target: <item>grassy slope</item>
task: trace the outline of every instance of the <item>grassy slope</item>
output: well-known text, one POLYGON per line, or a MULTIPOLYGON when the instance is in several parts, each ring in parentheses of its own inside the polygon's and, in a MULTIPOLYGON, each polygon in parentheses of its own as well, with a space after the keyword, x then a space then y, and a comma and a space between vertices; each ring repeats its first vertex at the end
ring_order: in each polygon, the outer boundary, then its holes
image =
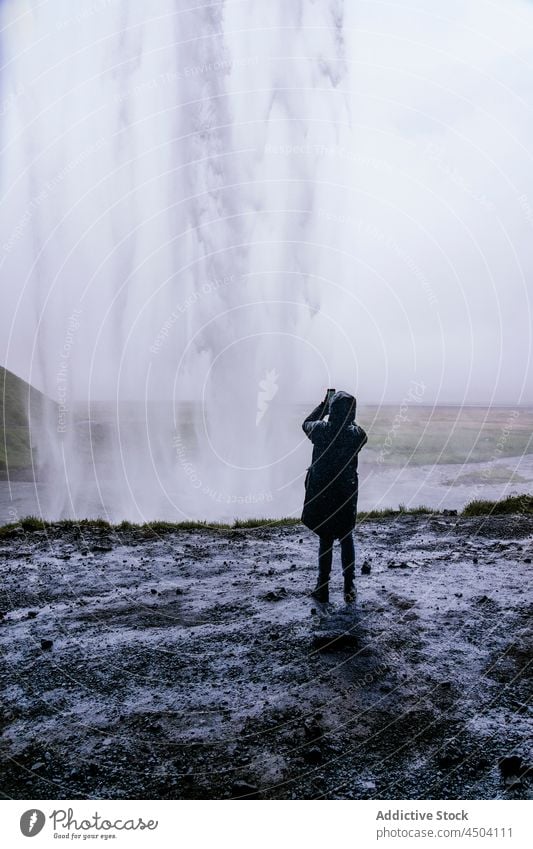
POLYGON ((43 394, 7 369, 0 367, 0 477, 5 477, 8 470, 10 474, 17 474, 31 468, 31 460, 30 437, 28 425, 28 410, 32 416, 37 416, 45 404, 53 404, 43 394))

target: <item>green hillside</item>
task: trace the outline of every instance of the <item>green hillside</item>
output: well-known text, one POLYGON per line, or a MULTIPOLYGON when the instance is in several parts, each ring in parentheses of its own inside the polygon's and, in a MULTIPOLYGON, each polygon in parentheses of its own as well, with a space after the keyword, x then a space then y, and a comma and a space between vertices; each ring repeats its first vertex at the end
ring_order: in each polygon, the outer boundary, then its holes
POLYGON ((18 479, 32 479, 31 462, 30 437, 28 425, 28 412, 31 416, 32 420, 40 415, 45 407, 54 404, 45 395, 11 372, 0 366, 0 479, 6 479, 9 470, 9 476, 18 479))

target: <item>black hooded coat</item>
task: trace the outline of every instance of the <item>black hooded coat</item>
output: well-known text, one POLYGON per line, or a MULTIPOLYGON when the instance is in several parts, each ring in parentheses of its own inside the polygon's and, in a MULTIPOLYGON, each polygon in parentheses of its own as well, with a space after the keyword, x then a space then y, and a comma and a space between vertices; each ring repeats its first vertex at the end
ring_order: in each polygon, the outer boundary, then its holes
POLYGON ((302 522, 317 534, 340 539, 354 528, 357 511, 358 481, 357 467, 358 453, 368 439, 365 431, 355 423, 356 399, 346 392, 336 392, 328 406, 325 401, 318 405, 304 421, 302 426, 304 431, 313 444, 312 463, 308 470, 305 483, 306 490, 302 518, 302 522), (321 420, 329 413, 328 422, 321 420))

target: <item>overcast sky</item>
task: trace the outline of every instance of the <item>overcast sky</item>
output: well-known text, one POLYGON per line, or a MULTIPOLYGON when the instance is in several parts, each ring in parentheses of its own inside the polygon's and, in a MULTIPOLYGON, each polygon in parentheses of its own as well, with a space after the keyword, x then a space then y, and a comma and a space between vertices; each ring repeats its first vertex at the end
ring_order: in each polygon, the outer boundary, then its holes
MULTIPOLYGON (((228 120, 238 120, 230 144, 247 146, 246 117, 264 108, 265 127, 271 117, 268 90, 296 89, 284 96, 283 134, 265 129, 260 137, 262 159, 241 155, 242 175, 255 181, 254 193, 233 196, 233 207, 270 210, 262 222, 221 234, 219 240, 295 232, 295 220, 277 210, 305 203, 306 195, 283 186, 270 190, 266 175, 317 179, 309 201, 313 225, 302 225, 297 267, 312 281, 294 295, 311 310, 295 319, 291 374, 294 396, 304 400, 328 383, 352 389, 366 402, 400 400, 415 380, 423 384, 427 403, 533 403, 531 354, 533 234, 533 3, 522 0, 406 0, 346 2, 331 0, 320 5, 307 0, 284 11, 281 3, 227 3, 222 23, 232 69, 222 82, 229 93, 228 120)), ((72 294, 91 262, 137 225, 129 200, 100 227, 63 284, 44 305, 51 277, 59 275, 64 256, 102 212, 144 175, 142 163, 120 174, 83 216, 73 213, 59 243, 37 270, 32 260, 49 237, 48 226, 74 207, 74 199, 96 182, 101 169, 110 175, 123 160, 165 136, 164 120, 152 124, 152 137, 109 143, 105 134, 128 123, 133 108, 147 111, 156 99, 169 105, 178 97, 170 84, 154 92, 148 83, 172 64, 161 64, 160 53, 172 58, 177 22, 168 25, 175 4, 160 0, 161 20, 140 28, 146 4, 94 3, 91 20, 75 19, 72 4, 45 0, 40 12, 30 12, 31 4, 6 0, 2 4, 2 152, 0 234, 3 309, 0 318, 1 362, 53 394, 59 354, 80 298, 72 294), (95 110, 117 81, 105 113, 85 124, 77 137, 69 129, 90 108, 95 110), (112 52, 125 50, 132 64, 126 76, 110 68, 112 52), (65 96, 72 81, 93 79, 77 96, 65 96), (37 353, 33 345, 38 326, 45 335, 37 353), (82 51, 110 32, 115 39, 82 51), (60 169, 70 162, 76 164, 76 178, 60 169), (34 202, 50 178, 49 197, 34 202), (41 154, 53 139, 53 155, 41 154), (42 363, 50 349, 52 365, 42 363)), ((106 368, 118 330, 90 366, 88 355, 75 354, 91 374, 92 393, 109 393, 106 368)), ((85 310, 77 346, 92 351, 101 322, 93 306, 85 310)), ((147 284, 141 280, 121 311, 120 334, 142 310, 147 284)), ((203 69, 201 83, 181 79, 181 97, 215 95, 220 81, 210 83, 210 68, 203 69)), ((176 226, 168 218, 134 246, 136 263, 176 226)), ((153 344, 173 302, 170 298, 145 320, 144 337, 153 344)), ((244 273, 270 273, 266 252, 248 251, 244 273)), ((184 148, 151 159, 161 167, 183 167, 184 148)), ((209 49, 192 45, 179 67, 210 60, 209 49)), ((109 278, 128 269, 132 251, 127 250, 110 265, 109 278)), ((285 248, 275 258, 291 275, 296 271, 285 248)), ((215 177, 232 183, 240 169, 234 164, 215 177)), ((289 292, 287 278, 263 295, 289 292)), ((152 192, 147 194, 140 212, 157 206, 152 192)), ((171 256, 163 258, 158 273, 170 274, 171 256)), ((100 303, 108 285, 103 278, 93 303, 100 303)), ((179 177, 178 193, 187 190, 187 179, 179 177)), ((276 331, 276 312, 264 327, 276 331)), ((244 299, 244 290, 237 290, 232 306, 244 299)), ((187 313, 194 331, 196 306, 187 313)), ((201 242, 188 244, 193 258, 201 242)), ((213 175, 200 171, 197 184, 213 175)), ((262 322, 250 318, 257 334, 262 322)), ((206 13, 206 26, 218 26, 206 13)), ((176 117, 167 126, 175 135, 176 117)), ((273 352, 268 368, 278 366, 273 352)), ((205 214, 197 205, 193 217, 205 214)))
MULTIPOLYGON (((388 392, 414 373, 429 386, 429 397, 451 400, 533 401, 531 361, 533 222, 533 4, 529 2, 402 2, 349 3, 348 25, 351 66, 351 104, 355 150, 362 157, 354 178, 355 193, 350 215, 362 220, 361 235, 353 240, 360 260, 358 290, 370 315, 357 329, 362 373, 367 350, 375 354, 388 392)), ((372 389, 361 376, 365 394, 372 389)))

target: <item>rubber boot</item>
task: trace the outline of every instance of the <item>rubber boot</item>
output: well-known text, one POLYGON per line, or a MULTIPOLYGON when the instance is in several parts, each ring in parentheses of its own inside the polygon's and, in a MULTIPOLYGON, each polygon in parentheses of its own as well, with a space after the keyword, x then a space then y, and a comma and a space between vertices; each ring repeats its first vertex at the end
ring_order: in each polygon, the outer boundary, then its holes
POLYGON ((322 604, 327 604, 329 601, 329 573, 322 570, 319 570, 316 586, 310 595, 318 602, 322 604))
POLYGON ((341 552, 343 576, 344 588, 344 601, 348 604, 355 602, 356 595, 356 591, 354 583, 355 573, 355 556, 353 538, 353 534, 350 533, 341 540, 341 552))
POLYGON ((351 563, 346 570, 343 571, 344 593, 344 601, 348 604, 354 603, 356 599, 356 590, 354 582, 355 572, 354 564, 351 563))
POLYGON ((356 590, 353 578, 352 577, 344 579, 344 600, 346 604, 350 604, 355 602, 356 598, 356 590))

